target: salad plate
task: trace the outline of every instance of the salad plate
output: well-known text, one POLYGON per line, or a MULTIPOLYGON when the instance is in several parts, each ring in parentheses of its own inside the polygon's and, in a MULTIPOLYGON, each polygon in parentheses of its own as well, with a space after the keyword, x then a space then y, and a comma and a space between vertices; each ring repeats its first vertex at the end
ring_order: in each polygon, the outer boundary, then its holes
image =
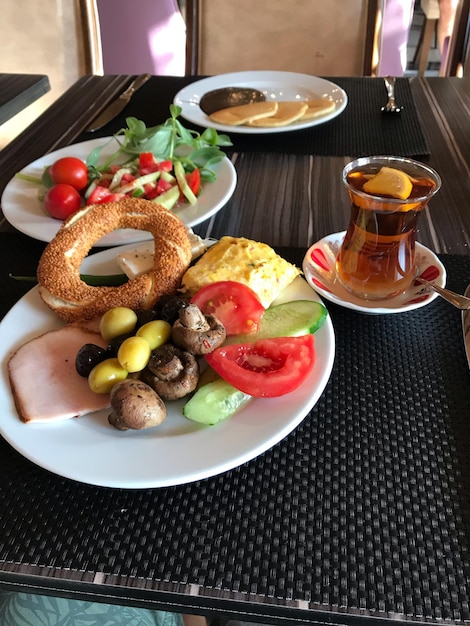
MULTIPOLYGON (((118 431, 107 423, 109 409, 62 422, 25 424, 18 418, 9 384, 7 365, 9 356, 25 342, 44 332, 60 327, 62 323, 43 303, 35 286, 13 307, 0 324, 0 357, 2 364, 2 375, 0 379, 1 434, 18 452, 37 465, 58 475, 88 484, 108 487, 138 489, 179 485, 210 477, 237 467, 271 448, 299 425, 319 399, 330 377, 334 359, 335 339, 330 317, 315 334, 316 362, 306 381, 294 392, 272 399, 252 399, 240 412, 213 426, 201 425, 182 416, 184 400, 167 403, 168 416, 165 422, 156 428, 138 431, 118 431)), ((125 250, 138 249, 139 245, 129 245, 96 253, 86 258, 82 269, 88 273, 103 274, 119 272, 115 254, 125 250)), ((279 302, 300 299, 321 300, 303 278, 299 277, 279 296, 279 302)))
MULTIPOLYGON (((369 301, 355 296, 347 291, 339 282, 336 275, 336 259, 346 232, 342 231, 325 237, 314 244, 308 249, 303 262, 303 272, 309 285, 324 298, 334 303, 353 310, 369 314, 389 314, 410 311, 425 306, 437 298, 437 293, 430 290, 417 280, 404 293, 389 299, 369 301)), ((417 275, 441 287, 445 287, 446 279, 446 270, 436 255, 422 244, 416 242, 416 257, 417 275)))
POLYGON ((211 127, 217 130, 230 133, 257 134, 280 133, 303 129, 319 125, 329 121, 341 114, 347 105, 347 94, 337 85, 327 80, 305 74, 280 71, 244 71, 218 75, 202 79, 186 86, 177 93, 174 99, 174 103, 182 108, 181 116, 193 123, 203 127, 211 127), (199 103, 203 95, 212 90, 219 89, 225 87, 240 87, 256 89, 264 93, 267 101, 299 101, 323 98, 333 99, 336 108, 329 113, 315 119, 294 122, 285 126, 264 128, 260 127, 222 125, 212 121, 206 113, 200 108, 199 103))
MULTIPOLYGON (((40 185, 14 177, 6 186, 1 199, 3 213, 8 222, 21 232, 35 239, 50 243, 63 222, 51 217, 45 211, 39 198, 40 185)), ((231 161, 226 157, 213 168, 217 177, 214 182, 205 183, 195 205, 183 204, 173 211, 188 227, 192 227, 210 218, 225 205, 233 194, 236 186, 236 171, 231 161)), ((102 151, 102 158, 112 155, 118 147, 117 141, 112 137, 90 140, 65 147, 45 155, 30 164, 21 170, 22 174, 38 177, 42 175, 43 169, 61 157, 72 156, 85 160, 94 148, 105 146, 102 151)), ((120 229, 107 234, 95 243, 95 247, 106 247, 138 242, 153 238, 149 232, 130 229, 120 229)))

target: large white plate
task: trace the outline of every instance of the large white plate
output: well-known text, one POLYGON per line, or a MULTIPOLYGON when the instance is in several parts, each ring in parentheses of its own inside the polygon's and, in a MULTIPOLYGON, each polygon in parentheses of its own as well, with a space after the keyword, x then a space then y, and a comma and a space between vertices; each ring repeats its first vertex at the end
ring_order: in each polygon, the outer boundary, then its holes
POLYGON ((338 116, 347 106, 347 94, 337 85, 327 80, 305 74, 276 71, 253 71, 229 73, 203 79, 190 84, 179 91, 174 98, 174 103, 182 108, 182 117, 191 122, 204 127, 211 127, 217 130, 230 133, 259 134, 277 133, 293 131, 320 125, 338 116), (214 123, 199 105, 200 100, 205 93, 223 87, 244 87, 253 88, 265 93, 267 100, 287 101, 294 100, 304 100, 322 98, 332 98, 335 103, 335 110, 330 113, 315 119, 295 122, 286 126, 273 128, 257 128, 246 126, 231 126, 214 123))
MULTIPOLYGON (((43 208, 38 196, 39 189, 37 185, 14 177, 7 185, 2 195, 1 204, 6 219, 21 232, 35 239, 48 242, 53 239, 62 222, 48 216, 43 208)), ((213 168, 218 176, 215 182, 206 183, 195 205, 186 204, 173 211, 188 227, 192 227, 209 218, 225 205, 234 192, 237 178, 235 169, 229 158, 225 158, 213 168)), ((93 149, 106 144, 101 154, 103 158, 112 154, 118 147, 116 140, 109 137, 90 140, 65 147, 41 157, 24 168, 21 173, 33 176, 41 176, 44 167, 50 165, 59 158, 66 156, 75 156, 85 160, 93 149)), ((121 229, 108 234, 94 244, 97 248, 138 242, 151 239, 149 232, 130 229, 121 229)))
MULTIPOLYGON (((51 424, 24 424, 17 416, 8 380, 7 363, 10 354, 27 340, 61 325, 61 321, 41 302, 36 286, 12 308, 0 325, 0 357, 2 364, 2 375, 0 379, 0 433, 20 453, 38 465, 59 475, 93 485, 122 488, 148 488, 178 485, 206 478, 237 467, 269 449, 291 432, 304 418, 319 399, 330 376, 334 358, 335 341, 332 324, 329 317, 316 335, 316 361, 312 372, 297 391, 278 398, 253 400, 237 414, 214 426, 199 425, 183 417, 181 410, 184 401, 168 403, 168 418, 162 425, 154 429, 122 432, 115 429, 106 422, 109 411, 102 411, 79 418, 51 424)), ((116 273, 115 249, 100 252, 87 258, 83 270, 96 273, 116 273)), ((300 276, 283 292, 281 300, 303 299, 320 300, 300 276)), ((118 250, 136 248, 136 246, 126 246, 118 250)))

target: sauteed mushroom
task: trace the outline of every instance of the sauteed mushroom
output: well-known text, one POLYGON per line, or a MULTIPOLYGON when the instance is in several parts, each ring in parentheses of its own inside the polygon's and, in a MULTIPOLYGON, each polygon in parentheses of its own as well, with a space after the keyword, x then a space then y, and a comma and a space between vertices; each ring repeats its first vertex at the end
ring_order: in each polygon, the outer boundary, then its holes
POLYGON ((150 386, 139 380, 127 379, 114 384, 110 396, 112 411, 108 418, 109 423, 119 430, 135 429, 136 430, 154 427, 160 424, 166 419, 167 411, 164 403, 158 395, 150 386))
POLYGON ((157 392, 157 394, 166 400, 174 400, 185 396, 192 392, 196 388, 199 377, 199 366, 195 357, 188 352, 182 350, 171 344, 166 344, 153 351, 148 365, 141 374, 141 379, 157 392))
POLYGON ((172 339, 175 344, 195 355, 203 355, 211 352, 225 341, 226 335, 225 329, 221 322, 214 315, 204 315, 199 308, 194 304, 191 304, 179 310, 179 319, 173 324, 172 331, 172 339))

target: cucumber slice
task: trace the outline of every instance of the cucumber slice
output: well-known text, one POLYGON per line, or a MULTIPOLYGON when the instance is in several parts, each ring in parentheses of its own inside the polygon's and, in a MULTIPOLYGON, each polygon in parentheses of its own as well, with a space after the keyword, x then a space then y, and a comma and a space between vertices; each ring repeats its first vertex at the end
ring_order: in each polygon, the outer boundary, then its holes
POLYGON ((316 332, 323 324, 327 316, 327 309, 321 303, 309 300, 295 300, 272 306, 266 309, 261 320, 259 330, 255 333, 234 335, 226 338, 226 345, 246 343, 251 343, 261 339, 280 337, 299 336, 316 332))
POLYGON ((183 415, 189 419, 204 424, 213 425, 231 416, 251 400, 251 396, 240 391, 221 378, 219 378, 199 388, 189 401, 183 406, 183 415))
POLYGON ((175 206, 179 199, 180 195, 180 190, 178 186, 174 186, 167 191, 161 194, 151 201, 153 201, 161 205, 170 210, 175 206))

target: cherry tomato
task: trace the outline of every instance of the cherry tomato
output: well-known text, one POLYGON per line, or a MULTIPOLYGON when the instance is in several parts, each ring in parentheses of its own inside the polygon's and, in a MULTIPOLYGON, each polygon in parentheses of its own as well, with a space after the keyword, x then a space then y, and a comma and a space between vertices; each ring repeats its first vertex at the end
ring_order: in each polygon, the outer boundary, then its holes
POLYGON ((66 157, 59 159, 50 166, 48 170, 50 176, 54 183, 58 184, 61 183, 70 185, 77 190, 85 188, 88 182, 88 172, 86 164, 80 159, 73 157, 66 157))
POLYGON ((263 339, 251 344, 241 344, 221 347, 206 355, 206 359, 210 366, 229 383, 241 391, 255 397, 277 397, 296 390, 306 378, 312 369, 315 360, 314 335, 310 334, 298 337, 263 339))
POLYGON ((265 309, 252 289, 241 283, 233 281, 219 281, 207 285, 200 289, 193 297, 191 301, 199 307, 203 313, 215 315, 225 327, 227 335, 254 332, 258 330, 261 319, 265 309))
POLYGON ((65 219, 77 211, 81 205, 81 197, 78 191, 73 187, 67 184, 56 184, 47 191, 44 200, 45 209, 52 218, 63 220, 65 219))

